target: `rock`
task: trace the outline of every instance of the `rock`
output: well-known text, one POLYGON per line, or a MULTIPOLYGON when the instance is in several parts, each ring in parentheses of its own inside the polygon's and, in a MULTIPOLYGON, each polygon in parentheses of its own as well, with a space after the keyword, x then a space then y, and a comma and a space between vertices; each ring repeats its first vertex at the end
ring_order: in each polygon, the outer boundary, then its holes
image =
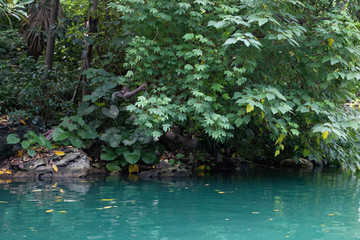
POLYGON ((308 160, 303 158, 299 158, 299 160, 297 164, 294 159, 288 158, 290 159, 285 159, 280 161, 280 165, 281 167, 285 167, 306 168, 311 169, 313 168, 313 164, 312 162, 308 160))
POLYGON ((13 177, 18 178, 34 178, 40 180, 56 178, 74 178, 85 177, 89 173, 90 169, 90 161, 86 154, 82 151, 76 148, 71 147, 67 147, 64 151, 66 155, 62 156, 55 155, 50 158, 52 159, 45 158, 41 158, 24 162, 22 166, 19 166, 19 171, 13 171, 14 173, 13 177))

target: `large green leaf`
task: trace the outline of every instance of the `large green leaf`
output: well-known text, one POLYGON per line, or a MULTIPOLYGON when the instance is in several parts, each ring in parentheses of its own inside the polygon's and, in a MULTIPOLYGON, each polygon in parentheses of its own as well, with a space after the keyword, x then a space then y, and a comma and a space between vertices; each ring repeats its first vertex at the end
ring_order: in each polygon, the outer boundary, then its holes
POLYGON ((147 152, 142 152, 141 157, 142 161, 143 161, 148 164, 149 164, 153 163, 156 159, 156 156, 155 151, 148 151, 150 152, 145 153, 147 152))
POLYGON ((53 139, 55 141, 60 141, 64 140, 70 136, 70 132, 66 131, 65 131, 61 128, 60 127, 56 127, 52 133, 53 139))
POLYGON ((111 109, 107 109, 106 107, 101 108, 103 114, 108 117, 114 119, 118 118, 119 110, 115 105, 111 105, 110 108, 111 109))
POLYGON ((20 142, 20 138, 18 138, 16 134, 9 134, 6 138, 7 144, 16 144, 20 142))
POLYGON ((113 161, 106 164, 107 171, 108 169, 111 172, 116 171, 120 171, 121 169, 120 165, 120 161, 113 161))
POLYGON ((127 162, 131 164, 135 164, 140 158, 141 154, 141 151, 139 149, 135 149, 137 150, 134 150, 134 152, 127 151, 123 153, 124 157, 127 162))

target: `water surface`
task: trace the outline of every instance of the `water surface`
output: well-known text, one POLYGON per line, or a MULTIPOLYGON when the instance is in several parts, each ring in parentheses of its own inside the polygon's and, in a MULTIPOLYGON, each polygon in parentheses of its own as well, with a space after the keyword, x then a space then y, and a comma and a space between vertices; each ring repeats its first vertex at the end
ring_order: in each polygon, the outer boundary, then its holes
POLYGON ((337 171, 316 171, 312 172, 290 171, 256 171, 245 175, 198 177, 184 180, 175 180, 147 181, 130 178, 110 177, 98 180, 55 180, 51 182, 19 182, 0 180, 0 239, 200 239, 333 239, 360 239, 360 178, 337 171))

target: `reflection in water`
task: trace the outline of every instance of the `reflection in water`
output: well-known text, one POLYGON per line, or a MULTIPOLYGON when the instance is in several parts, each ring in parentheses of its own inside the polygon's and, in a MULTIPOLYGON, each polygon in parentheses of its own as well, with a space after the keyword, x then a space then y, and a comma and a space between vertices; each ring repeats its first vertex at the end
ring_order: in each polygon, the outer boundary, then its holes
POLYGON ((142 181, 135 178, 125 179, 114 177, 98 180, 78 180, 43 182, 22 182, 0 181, 0 213, 1 235, 4 239, 18 239, 22 238, 39 239, 193 239, 277 239, 285 238, 304 239, 360 239, 360 180, 356 176, 333 172, 302 172, 298 171, 280 172, 273 171, 261 172, 257 171, 251 174, 239 176, 229 176, 219 175, 214 177, 180 180, 142 181))

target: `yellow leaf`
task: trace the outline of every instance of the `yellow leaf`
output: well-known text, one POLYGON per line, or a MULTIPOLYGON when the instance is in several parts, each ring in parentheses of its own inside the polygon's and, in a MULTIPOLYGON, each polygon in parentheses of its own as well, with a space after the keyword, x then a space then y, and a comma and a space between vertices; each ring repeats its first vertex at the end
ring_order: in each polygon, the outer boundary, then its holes
POLYGON ((66 213, 68 211, 57 211, 60 213, 66 213))
POLYGON ((47 213, 53 212, 53 209, 49 209, 51 210, 47 210, 46 213, 47 213))
POLYGON ((52 167, 55 172, 58 172, 58 167, 54 164, 53 163, 52 167))
POLYGON ((59 156, 62 156, 66 154, 62 151, 55 151, 55 154, 59 156))
POLYGON ((204 60, 199 64, 201 65, 206 61, 204 60))
POLYGON ((0 175, 5 173, 4 172, 4 171, 0 170, 0 175))
POLYGON ((115 199, 101 199, 101 201, 113 201, 115 199))
POLYGON ((21 120, 19 121, 25 125, 27 125, 25 121, 21 120))
POLYGON ((105 206, 104 209, 108 209, 112 207, 113 206, 105 206))
POLYGON ((280 134, 280 135, 276 142, 275 143, 276 146, 278 143, 282 143, 282 142, 285 137, 283 134, 280 134))
POLYGON ((253 108, 249 103, 246 108, 246 113, 248 113, 254 110, 254 106, 253 108))
POLYGON ((252 212, 252 214, 260 214, 260 212, 252 212))
POLYGON ((7 174, 11 174, 13 173, 9 170, 7 170, 6 172, 7 174))
POLYGON ((263 120, 265 116, 264 112, 263 111, 261 112, 262 118, 261 119, 263 120))
POLYGON ((329 131, 326 131, 322 133, 322 136, 324 140, 328 137, 329 131))
POLYGON ((129 173, 139 173, 139 168, 137 164, 133 164, 135 165, 129 165, 129 173))
POLYGON ((275 157, 279 155, 280 154, 280 150, 276 150, 275 153, 275 157))
POLYGON ((202 170, 203 170, 205 169, 205 165, 201 165, 197 167, 197 169, 202 170))
POLYGON ((224 194, 226 192, 218 192, 218 194, 224 194))
POLYGON ((334 41, 334 39, 333 38, 329 38, 328 41, 328 45, 331 46, 333 45, 334 41))

